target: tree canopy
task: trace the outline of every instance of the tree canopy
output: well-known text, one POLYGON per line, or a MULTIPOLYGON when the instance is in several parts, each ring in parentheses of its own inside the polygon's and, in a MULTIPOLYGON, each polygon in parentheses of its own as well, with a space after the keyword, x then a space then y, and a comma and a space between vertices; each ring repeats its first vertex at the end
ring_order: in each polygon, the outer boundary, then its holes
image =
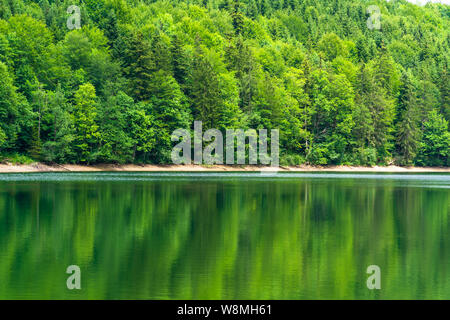
POLYGON ((163 0, 14 0, 0 0, 0 159, 16 154, 25 155, 39 161, 62 163, 170 163, 171 133, 178 128, 193 129, 193 120, 203 120, 203 128, 280 129, 281 163, 285 165, 314 164, 344 164, 361 165, 390 164, 432 166, 450 166, 449 33, 450 6, 442 4, 415 5, 403 0, 382 1, 346 0, 163 0), (80 7, 81 29, 67 28, 67 8, 72 5, 80 7), (378 5, 381 15, 381 28, 368 28, 368 5, 378 5))

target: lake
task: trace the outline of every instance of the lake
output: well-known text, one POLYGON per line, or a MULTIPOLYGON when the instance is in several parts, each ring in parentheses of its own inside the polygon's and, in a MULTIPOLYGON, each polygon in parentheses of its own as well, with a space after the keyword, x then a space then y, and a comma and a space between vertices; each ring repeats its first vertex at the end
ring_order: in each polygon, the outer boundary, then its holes
POLYGON ((450 299, 450 174, 359 174, 337 173, 282 173, 266 177, 256 173, 149 173, 104 172, 100 173, 48 173, 0 174, 0 299, 450 299), (68 290, 66 268, 70 265, 78 265, 81 271, 81 290, 68 290), (366 284, 370 264, 380 266, 381 290, 369 290, 366 284))

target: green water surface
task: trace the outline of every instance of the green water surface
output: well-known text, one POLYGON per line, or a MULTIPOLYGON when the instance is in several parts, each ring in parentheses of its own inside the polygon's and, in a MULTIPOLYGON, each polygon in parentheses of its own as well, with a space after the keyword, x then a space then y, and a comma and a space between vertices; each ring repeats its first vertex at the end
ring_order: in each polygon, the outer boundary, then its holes
POLYGON ((0 174, 0 299, 434 299, 450 299, 450 174, 362 174, 284 173, 267 177, 255 173, 29 173, 25 174, 0 174), (66 269, 70 264, 81 267, 81 290, 68 290, 66 269), (369 290, 366 285, 368 265, 379 265, 381 272, 381 290, 369 290))

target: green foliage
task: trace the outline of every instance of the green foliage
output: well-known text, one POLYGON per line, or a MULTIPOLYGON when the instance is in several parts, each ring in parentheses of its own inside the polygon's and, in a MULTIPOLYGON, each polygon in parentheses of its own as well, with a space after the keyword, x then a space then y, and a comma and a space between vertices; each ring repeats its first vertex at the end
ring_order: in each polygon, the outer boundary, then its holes
POLYGON ((416 160, 418 164, 426 166, 450 166, 450 134, 447 129, 448 125, 447 121, 435 109, 428 114, 428 119, 424 124, 423 137, 420 143, 420 147, 418 156, 416 160))
POLYGON ((131 109, 127 110, 127 115, 129 126, 129 132, 133 142, 133 160, 142 163, 146 163, 149 158, 149 154, 153 149, 155 142, 155 137, 154 118, 146 112, 145 104, 135 104, 131 109))
POLYGON ((172 144, 169 136, 177 128, 192 129, 193 120, 203 120, 203 129, 250 128, 280 129, 281 162, 285 164, 348 164, 369 165, 397 163, 403 165, 448 165, 448 137, 450 117, 448 69, 449 59, 448 41, 449 7, 440 3, 420 7, 403 1, 377 2, 383 15, 381 31, 367 29, 366 1, 336 0, 326 2, 285 0, 201 1, 158 0, 154 1, 99 0, 75 1, 81 11, 81 30, 66 29, 68 1, 0 1, 0 154, 18 153, 49 162, 106 162, 119 163, 138 162, 169 163, 172 144))
POLYGON ((100 130, 99 136, 100 138, 100 146, 95 158, 101 162, 105 162, 128 163, 133 161, 133 140, 127 129, 129 125, 128 121, 127 112, 134 104, 134 100, 122 92, 118 92, 117 96, 112 96, 108 98, 107 103, 102 105, 99 111, 99 118, 98 122, 100 130))
POLYGON ((150 88, 152 81, 152 74, 156 69, 152 51, 150 46, 146 40, 143 37, 142 33, 138 32, 137 34, 131 36, 130 42, 126 51, 124 59, 124 72, 130 81, 130 91, 132 95, 136 100, 143 101, 150 99, 150 88))
POLYGON ((280 165, 285 166, 298 166, 303 164, 307 161, 306 160, 302 155, 296 154, 287 154, 289 155, 284 155, 281 160, 280 165))
POLYGON ((17 149, 21 139, 20 138, 21 129, 29 127, 29 116, 30 112, 28 103, 23 96, 17 91, 17 87, 14 86, 13 79, 4 63, 0 62, 0 79, 3 79, 0 83, 0 126, 2 139, 1 140, 0 151, 13 151, 17 149))
POLYGON ((50 110, 43 119, 43 134, 46 138, 42 148, 42 157, 44 161, 51 162, 60 162, 62 163, 74 161, 75 155, 72 147, 75 131, 70 110, 71 105, 68 103, 60 86, 56 90, 48 95, 48 109, 50 110))
POLYGON ((419 118, 417 102, 417 98, 415 95, 415 90, 408 75, 404 73, 403 80, 403 84, 400 89, 398 105, 399 122, 397 124, 397 147, 400 160, 402 164, 408 165, 412 164, 417 152, 420 136, 420 130, 418 124, 419 118))
POLYGON ((14 165, 23 164, 30 164, 34 162, 34 159, 31 158, 25 155, 17 154, 19 153, 13 153, 15 154, 8 155, 8 154, 3 156, 2 158, 3 161, 8 162, 14 165))
POLYGON ((89 162, 93 160, 93 153, 94 149, 97 145, 99 136, 98 127, 95 121, 96 114, 96 95, 94 86, 89 83, 83 85, 76 91, 74 100, 75 100, 73 119, 75 127, 75 135, 74 143, 78 162, 89 162))

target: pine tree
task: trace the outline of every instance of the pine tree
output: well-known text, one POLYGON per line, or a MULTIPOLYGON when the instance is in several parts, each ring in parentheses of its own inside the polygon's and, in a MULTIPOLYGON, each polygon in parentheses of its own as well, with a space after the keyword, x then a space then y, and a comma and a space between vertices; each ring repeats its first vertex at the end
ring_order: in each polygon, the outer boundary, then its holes
POLYGON ((220 112, 219 110, 222 106, 220 99, 219 80, 211 64, 205 55, 205 53, 201 45, 198 45, 195 53, 190 82, 190 88, 189 92, 192 99, 193 112, 196 120, 203 120, 203 128, 216 128, 220 117, 220 112))
POLYGON ((133 97, 138 101, 146 101, 151 97, 148 89, 152 80, 152 74, 156 69, 152 51, 147 41, 143 37, 142 33, 138 32, 137 34, 133 35, 126 53, 126 58, 127 56, 125 71, 126 75, 130 80, 130 91, 133 97))
POLYGON ((31 157, 34 159, 39 161, 41 159, 42 145, 41 138, 40 140, 39 134, 39 130, 37 126, 34 126, 32 129, 32 137, 30 150, 29 152, 31 157))
POLYGON ((395 64, 392 58, 389 54, 383 42, 378 56, 375 60, 375 78, 379 85, 386 90, 387 93, 395 97, 400 81, 398 72, 395 64))
POLYGON ((255 0, 250 0, 248 4, 247 5, 247 16, 253 19, 255 19, 257 17, 258 13, 258 8, 255 0))
POLYGON ((242 37, 238 35, 228 48, 226 53, 227 55, 227 60, 231 69, 235 71, 235 76, 238 80, 240 85, 239 100, 240 106, 243 111, 250 113, 252 112, 252 104, 253 96, 256 94, 258 82, 257 75, 257 67, 255 59, 248 45, 244 41, 242 37))
POLYGON ((270 0, 259 0, 259 11, 261 14, 262 15, 269 17, 270 17, 271 7, 269 1, 270 0))
POLYGON ((105 35, 108 39, 108 44, 109 42, 110 47, 114 47, 115 41, 118 37, 118 24, 116 15, 114 10, 110 9, 112 10, 109 10, 103 22, 105 35))
POLYGON ((364 38, 358 38, 358 39, 356 42, 356 46, 355 51, 356 49, 356 55, 359 61, 363 62, 363 63, 367 62, 368 58, 368 53, 367 46, 366 42, 364 38))
POLYGON ((175 35, 172 41, 172 45, 171 49, 173 60, 172 58, 172 63, 173 75, 176 80, 181 86, 182 88, 186 81, 188 74, 188 70, 189 66, 188 64, 186 55, 184 51, 183 44, 179 36, 175 35))
POLYGON ((398 110, 399 118, 397 125, 397 149, 401 164, 407 165, 411 165, 417 153, 417 150, 419 146, 420 132, 418 124, 419 116, 417 106, 417 99, 414 88, 409 76, 405 72, 402 76, 402 85, 399 91, 398 106, 399 106, 398 110))
POLYGON ((169 46, 163 38, 162 34, 158 30, 152 38, 152 49, 153 59, 155 63, 155 70, 163 70, 167 73, 172 73, 172 60, 171 51, 169 46))
POLYGON ((234 0, 233 5, 232 12, 231 16, 232 15, 233 26, 235 31, 235 34, 238 35, 242 33, 243 29, 243 16, 240 10, 240 5, 238 0, 234 0))
POLYGON ((441 96, 441 110, 440 110, 449 124, 449 131, 450 129, 450 95, 449 90, 450 92, 449 84, 450 86, 450 81, 447 68, 443 68, 439 79, 440 79, 439 83, 441 96))
POLYGON ((360 150, 374 148, 376 151, 376 161, 384 162, 382 161, 390 156, 392 135, 392 128, 395 112, 393 101, 389 98, 387 93, 373 77, 369 70, 363 66, 360 71, 357 80, 356 88, 357 90, 355 100, 357 107, 355 111, 355 119, 356 125, 354 131, 355 139, 360 150))

